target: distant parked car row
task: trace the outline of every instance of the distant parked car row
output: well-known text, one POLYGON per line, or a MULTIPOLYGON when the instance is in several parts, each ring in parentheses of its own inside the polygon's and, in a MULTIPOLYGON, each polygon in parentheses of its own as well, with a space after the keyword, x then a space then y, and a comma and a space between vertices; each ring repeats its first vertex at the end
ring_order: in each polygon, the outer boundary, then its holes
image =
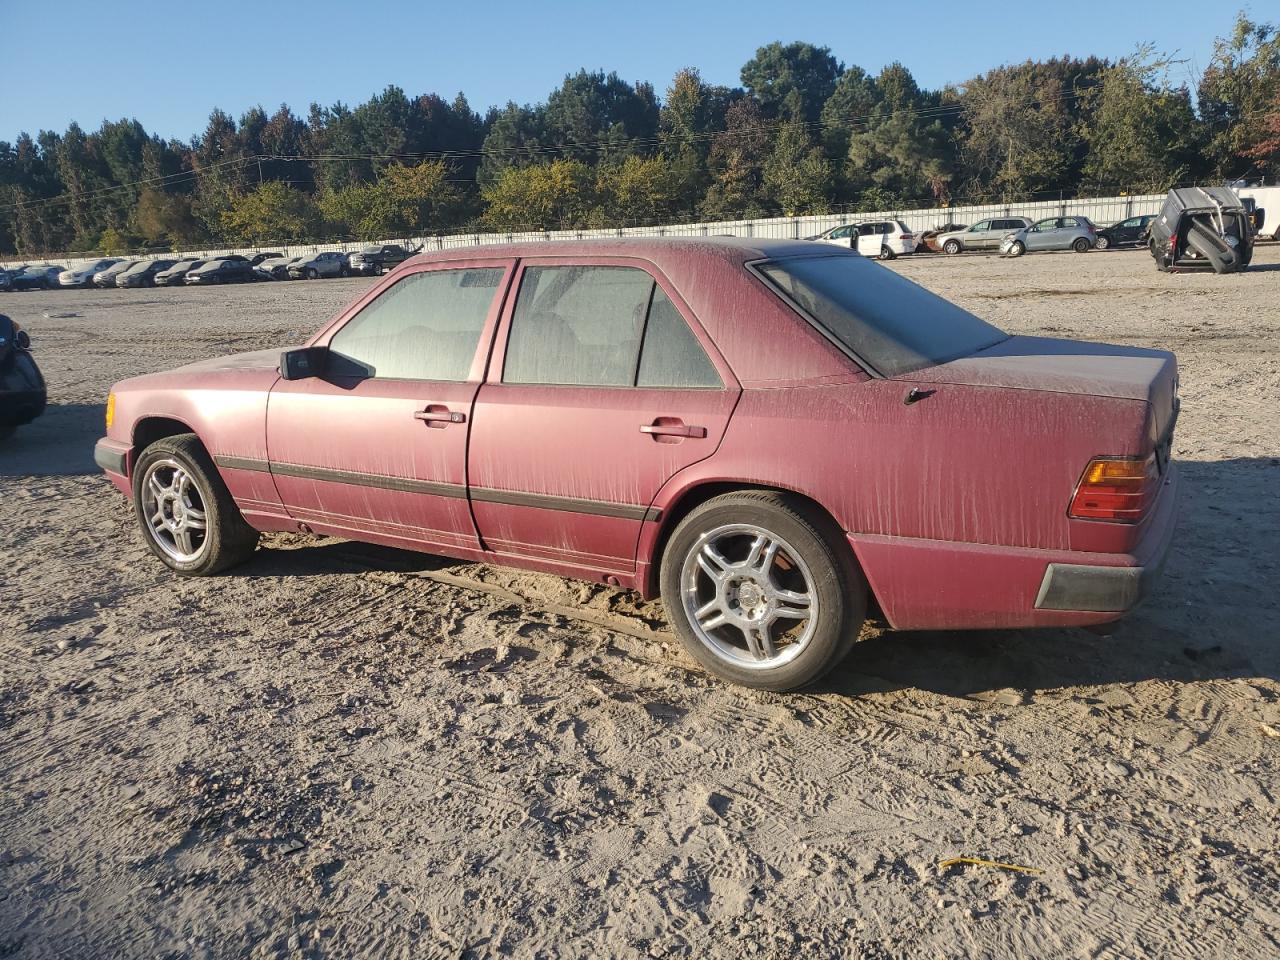
POLYGON ((298 280, 383 274, 421 250, 394 244, 366 247, 356 254, 327 251, 289 257, 275 251, 261 252, 251 257, 232 255, 206 259, 188 258, 124 259, 106 257, 72 269, 56 265, 33 265, 0 271, 0 291, 61 288, 152 287, 223 284, 265 280, 298 280))

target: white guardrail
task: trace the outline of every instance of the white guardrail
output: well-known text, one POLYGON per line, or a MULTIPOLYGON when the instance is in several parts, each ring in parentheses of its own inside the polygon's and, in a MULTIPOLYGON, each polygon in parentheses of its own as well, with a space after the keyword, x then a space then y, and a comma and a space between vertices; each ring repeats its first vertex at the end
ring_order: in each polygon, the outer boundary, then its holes
MULTIPOLYGON (((1084 215, 1101 227, 1133 216, 1158 213, 1166 193, 1134 196, 1014 203, 1000 203, 853 213, 595 229, 532 231, 507 231, 389 238, 380 241, 290 244, 263 243, 250 246, 184 250, 176 253, 154 253, 151 257, 183 257, 209 259, 232 254, 251 254, 263 250, 279 251, 287 256, 327 251, 354 252, 372 244, 399 243, 421 247, 426 251, 512 242, 569 239, 666 236, 689 237, 722 235, 776 239, 796 239, 811 236, 845 223, 896 218, 917 233, 951 223, 973 224, 991 217, 1026 216, 1034 221, 1052 216, 1084 215)), ((69 268, 101 258, 90 257, 11 261, 15 264, 62 264, 69 268)))

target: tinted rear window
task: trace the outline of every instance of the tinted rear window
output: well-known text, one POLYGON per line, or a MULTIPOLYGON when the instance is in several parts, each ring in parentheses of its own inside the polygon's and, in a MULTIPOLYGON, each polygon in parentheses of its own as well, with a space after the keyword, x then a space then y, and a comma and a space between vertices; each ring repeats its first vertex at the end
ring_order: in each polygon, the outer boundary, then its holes
POLYGON ((853 256, 791 258, 762 264, 759 268, 781 293, 814 319, 832 337, 884 376, 893 376, 974 353, 1007 338, 1007 334, 928 290, 869 260, 853 256))

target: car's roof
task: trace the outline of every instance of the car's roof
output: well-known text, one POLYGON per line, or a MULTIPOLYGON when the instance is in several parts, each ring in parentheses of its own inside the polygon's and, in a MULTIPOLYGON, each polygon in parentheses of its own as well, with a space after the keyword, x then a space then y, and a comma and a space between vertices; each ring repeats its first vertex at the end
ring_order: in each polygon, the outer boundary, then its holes
POLYGON ((478 246, 464 246, 420 253, 411 258, 411 263, 434 262, 463 259, 553 257, 632 257, 648 261, 661 268, 701 257, 741 262, 801 255, 858 255, 839 247, 817 244, 803 240, 729 237, 634 237, 630 238, 600 238, 573 240, 528 241, 478 246))

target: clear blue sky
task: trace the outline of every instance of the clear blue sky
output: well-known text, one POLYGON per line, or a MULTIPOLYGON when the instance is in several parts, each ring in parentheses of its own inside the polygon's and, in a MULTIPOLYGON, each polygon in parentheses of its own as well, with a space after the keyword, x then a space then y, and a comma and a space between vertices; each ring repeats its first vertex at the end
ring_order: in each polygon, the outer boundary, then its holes
POLYGON ((1240 6, 1257 19, 1280 20, 1280 4, 1255 0, 1074 0, 1067 2, 990 3, 982 0, 868 2, 813 0, 668 0, 420 2, 341 0, 108 4, 70 0, 52 7, 38 0, 0 0, 0 139, 12 141, 19 131, 64 130, 72 119, 91 130, 104 120, 136 116, 150 132, 185 140, 202 131, 210 111, 218 106, 237 116, 258 103, 270 112, 284 102, 304 117, 311 102, 356 104, 391 83, 414 95, 433 91, 450 98, 461 89, 479 112, 496 103, 541 101, 569 73, 580 68, 614 70, 629 81, 652 81, 661 96, 675 71, 691 64, 710 82, 737 86, 740 66, 765 42, 800 40, 828 46, 840 60, 874 72, 899 58, 925 88, 941 87, 1003 63, 1062 54, 1120 57, 1143 41, 1188 60, 1177 81, 1199 72, 1211 57, 1214 38, 1228 33, 1240 6))

